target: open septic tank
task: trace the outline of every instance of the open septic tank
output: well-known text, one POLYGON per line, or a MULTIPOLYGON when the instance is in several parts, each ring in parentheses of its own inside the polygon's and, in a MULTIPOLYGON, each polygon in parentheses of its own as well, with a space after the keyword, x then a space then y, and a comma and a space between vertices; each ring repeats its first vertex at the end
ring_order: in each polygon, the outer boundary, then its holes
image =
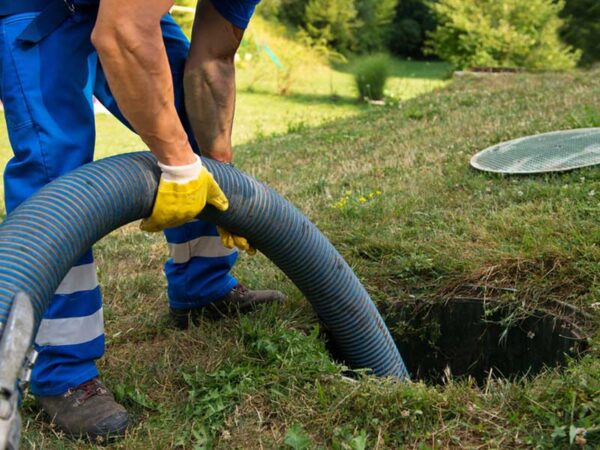
MULTIPOLYGON (((451 299, 437 302, 425 301, 398 302, 392 305, 383 305, 380 309, 413 380, 422 380, 428 383, 439 384, 445 383, 448 378, 459 378, 470 377, 482 386, 489 377, 513 379, 536 374, 545 368, 563 366, 569 358, 578 358, 587 347, 587 338, 574 321, 551 313, 537 311, 524 313, 507 304, 494 304, 476 299, 451 299)), ((328 347, 334 358, 339 356, 334 344, 328 339, 328 347)))
POLYGON ((573 322, 549 313, 534 312, 516 315, 516 310, 507 305, 492 305, 476 299, 468 300, 454 299, 436 303, 424 302, 412 302, 394 305, 382 311, 407 366, 413 378, 440 384, 449 376, 458 377, 470 376, 482 385, 488 377, 516 378, 520 376, 534 374, 546 367, 563 366, 569 357, 577 357, 585 350, 587 341, 573 322))

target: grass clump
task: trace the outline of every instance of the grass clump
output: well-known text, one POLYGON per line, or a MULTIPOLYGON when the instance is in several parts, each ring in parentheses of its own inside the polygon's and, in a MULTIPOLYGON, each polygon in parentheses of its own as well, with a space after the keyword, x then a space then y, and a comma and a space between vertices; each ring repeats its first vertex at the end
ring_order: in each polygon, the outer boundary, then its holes
POLYGON ((382 100, 384 97, 384 91, 389 74, 390 58, 384 54, 376 54, 359 59, 355 64, 353 70, 355 80, 360 100, 382 100))

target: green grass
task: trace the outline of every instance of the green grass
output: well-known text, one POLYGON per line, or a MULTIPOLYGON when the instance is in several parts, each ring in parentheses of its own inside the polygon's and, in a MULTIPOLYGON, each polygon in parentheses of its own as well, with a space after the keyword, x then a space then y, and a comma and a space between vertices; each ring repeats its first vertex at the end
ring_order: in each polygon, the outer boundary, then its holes
MULTIPOLYGON (((562 74, 502 75, 460 79, 441 90, 381 108, 359 109, 317 127, 308 124, 263 131, 278 134, 255 140, 254 123, 243 125, 244 114, 238 114, 237 126, 249 130, 236 149, 237 165, 285 195, 317 224, 344 255, 379 305, 387 305, 413 298, 436 299, 468 282, 515 287, 514 299, 524 309, 550 309, 575 322, 579 320, 569 309, 557 310, 556 301, 567 302, 597 318, 593 304, 600 302, 600 173, 597 168, 533 177, 503 177, 475 172, 467 166, 471 154, 494 143, 529 134, 579 126, 596 126, 600 101, 600 70, 562 74)), ((491 381, 481 388, 466 380, 453 380, 441 387, 420 383, 396 384, 365 376, 353 381, 342 376, 342 368, 332 363, 316 330, 316 319, 297 289, 264 256, 242 257, 234 273, 249 286, 281 288, 289 297, 289 303, 260 310, 246 317, 206 323, 185 332, 175 330, 168 321, 164 280, 160 269, 167 252, 161 236, 141 233, 132 225, 116 231, 95 246, 105 301, 107 355, 99 362, 104 379, 133 415, 135 425, 127 437, 110 448, 379 448, 571 448, 600 447, 600 336, 593 337, 588 354, 563 371, 549 370, 528 379, 491 381), (586 445, 575 446, 578 428, 586 429, 586 445)), ((43 420, 28 398, 24 406, 24 448, 87 448, 87 444, 63 439, 43 420)), ((138 139, 105 117, 99 119, 98 155, 139 149, 138 139)), ((245 98, 264 100, 277 118, 294 96, 279 98, 258 89, 240 95, 240 112, 245 98)), ((351 75, 337 70, 334 76, 351 81, 351 75)), ((1 136, 4 162, 7 157, 6 136, 1 136)), ((317 95, 329 95, 322 82, 317 95)), ((596 324, 583 323, 592 334, 596 324)))
MULTIPOLYGON (((258 81, 253 81, 253 68, 241 69, 238 73, 238 82, 239 88, 237 100, 236 117, 233 139, 236 144, 246 143, 257 138, 261 139, 273 134, 283 134, 305 128, 320 125, 338 119, 358 116, 373 107, 357 101, 357 96, 354 79, 345 66, 335 69, 323 64, 318 64, 313 67, 303 66, 294 70, 290 91, 285 95, 278 95, 277 78, 277 69, 269 66, 258 81)), ((407 100, 445 85, 448 66, 442 63, 428 62, 423 63, 395 60, 392 65, 387 94, 393 100, 407 100)))

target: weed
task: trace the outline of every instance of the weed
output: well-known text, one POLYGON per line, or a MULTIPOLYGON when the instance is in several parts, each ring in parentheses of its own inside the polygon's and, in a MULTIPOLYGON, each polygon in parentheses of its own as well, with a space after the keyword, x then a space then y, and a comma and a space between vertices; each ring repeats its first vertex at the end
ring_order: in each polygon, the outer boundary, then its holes
POLYGON ((310 437, 306 432, 299 424, 294 424, 287 432, 284 441, 285 444, 294 450, 306 450, 310 449, 312 443, 310 437))
POLYGON ((600 110, 598 107, 591 105, 584 105, 577 108, 571 112, 567 116, 567 121, 572 128, 587 128, 600 127, 600 110))
POLYGON ((287 132, 288 134, 301 132, 309 128, 308 124, 307 123, 304 118, 300 118, 302 119, 293 120, 289 121, 287 127, 287 132))
POLYGON ((212 437, 221 427, 225 419, 242 399, 260 380, 256 378, 256 373, 248 367, 225 367, 210 373, 199 369, 192 374, 184 373, 183 377, 190 389, 187 416, 198 418, 212 437))
POLYGON ((381 196, 382 192, 378 190, 363 194, 354 194, 353 191, 345 191, 344 195, 337 201, 333 203, 332 207, 338 209, 345 209, 354 207, 359 206, 366 206, 376 201, 379 196, 381 196))

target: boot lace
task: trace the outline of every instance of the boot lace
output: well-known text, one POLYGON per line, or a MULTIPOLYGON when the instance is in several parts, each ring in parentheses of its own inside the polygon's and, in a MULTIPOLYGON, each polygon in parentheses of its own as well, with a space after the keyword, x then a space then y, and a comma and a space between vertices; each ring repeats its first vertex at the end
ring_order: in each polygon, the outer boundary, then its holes
POLYGON ((77 403, 81 404, 90 398, 96 395, 100 395, 106 392, 106 391, 99 382, 98 379, 92 379, 74 388, 70 388, 67 394, 72 396, 75 392, 80 391, 84 393, 81 396, 77 398, 77 403))

